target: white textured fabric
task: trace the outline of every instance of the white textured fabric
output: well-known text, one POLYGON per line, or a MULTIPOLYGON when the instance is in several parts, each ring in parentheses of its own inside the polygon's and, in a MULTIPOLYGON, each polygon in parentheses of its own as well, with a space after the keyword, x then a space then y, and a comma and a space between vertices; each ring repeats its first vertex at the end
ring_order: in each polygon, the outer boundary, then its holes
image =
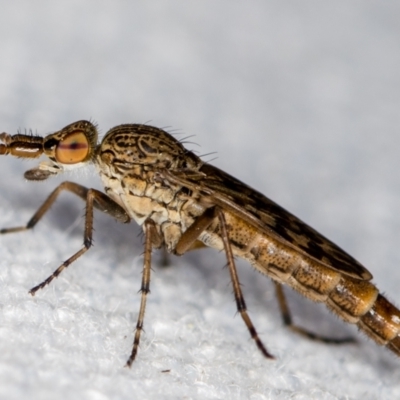
MULTIPOLYGON (((119 123, 150 123, 190 136, 188 147, 208 155, 204 158, 257 188, 342 246, 370 269, 379 288, 400 305, 399 233, 400 229, 400 112, 400 2, 253 1, 249 2, 215 1, 180 2, 163 0, 146 2, 52 1, 3 2, 0 14, 0 130, 12 133, 27 128, 44 135, 79 119, 94 118, 103 134, 119 123)), ((276 356, 275 362, 263 359, 236 312, 223 254, 207 250, 172 259, 170 268, 159 268, 160 254, 155 253, 145 326, 138 358, 131 369, 122 368, 130 352, 140 299, 142 243, 137 225, 119 225, 106 216, 96 214, 95 247, 34 298, 26 293, 82 245, 82 202, 66 193, 33 231, 0 237, 0 398, 67 399, 197 398, 206 399, 391 399, 400 398, 400 361, 330 315, 323 306, 316 306, 287 290, 295 321, 317 332, 335 336, 353 335, 359 339, 358 345, 334 346, 311 342, 283 328, 270 282, 242 262, 237 262, 250 315, 268 349, 276 356)), ((92 172, 75 173, 43 183, 24 182, 23 172, 36 163, 0 157, 0 227, 25 223, 53 188, 65 178, 100 188, 99 178, 92 172)))

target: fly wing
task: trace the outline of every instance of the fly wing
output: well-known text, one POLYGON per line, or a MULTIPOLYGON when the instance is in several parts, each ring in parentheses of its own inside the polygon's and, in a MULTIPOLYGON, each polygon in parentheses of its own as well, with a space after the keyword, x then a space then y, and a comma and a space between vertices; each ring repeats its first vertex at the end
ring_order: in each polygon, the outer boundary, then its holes
POLYGON ((199 191, 203 195, 208 197, 213 204, 233 213, 278 241, 312 258, 330 268, 357 279, 366 280, 372 280, 372 274, 356 260, 332 242, 277 204, 240 181, 214 166, 207 164, 203 164, 199 171, 194 173, 181 171, 166 171, 163 177, 191 190, 199 191))

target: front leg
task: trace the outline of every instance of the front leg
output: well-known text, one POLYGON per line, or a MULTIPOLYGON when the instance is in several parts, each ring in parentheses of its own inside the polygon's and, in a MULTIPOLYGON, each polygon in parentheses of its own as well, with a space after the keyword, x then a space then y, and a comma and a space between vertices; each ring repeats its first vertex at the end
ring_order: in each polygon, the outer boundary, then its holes
POLYGON ((120 222, 129 222, 130 218, 123 208, 110 198, 103 193, 94 189, 90 189, 75 183, 66 181, 60 184, 48 197, 42 205, 28 222, 25 226, 10 228, 5 228, 0 230, 0 234, 4 234, 17 232, 32 229, 49 209, 56 200, 61 192, 65 190, 75 194, 86 202, 84 240, 84 247, 69 258, 58 267, 48 278, 38 285, 31 289, 29 293, 33 295, 40 289, 46 286, 66 268, 88 250, 92 246, 93 224, 93 207, 112 216, 120 222))
POLYGON ((119 222, 126 223, 130 221, 130 218, 124 209, 112 199, 103 193, 95 189, 89 189, 83 186, 73 182, 66 181, 57 186, 31 218, 26 225, 22 226, 0 229, 0 234, 14 233, 31 229, 37 224, 57 199, 59 195, 62 191, 68 191, 78 196, 87 203, 88 201, 89 191, 91 191, 92 200, 91 201, 93 206, 97 209, 113 217, 119 222))

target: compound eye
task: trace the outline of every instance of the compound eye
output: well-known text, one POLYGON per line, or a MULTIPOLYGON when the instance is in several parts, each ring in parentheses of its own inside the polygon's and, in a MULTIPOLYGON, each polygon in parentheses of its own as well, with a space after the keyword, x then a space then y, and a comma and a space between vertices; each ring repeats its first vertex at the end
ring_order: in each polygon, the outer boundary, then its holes
POLYGON ((82 131, 74 131, 66 136, 57 146, 55 152, 55 156, 57 161, 63 164, 73 164, 78 163, 84 161, 87 156, 89 152, 89 146, 88 139, 82 131))

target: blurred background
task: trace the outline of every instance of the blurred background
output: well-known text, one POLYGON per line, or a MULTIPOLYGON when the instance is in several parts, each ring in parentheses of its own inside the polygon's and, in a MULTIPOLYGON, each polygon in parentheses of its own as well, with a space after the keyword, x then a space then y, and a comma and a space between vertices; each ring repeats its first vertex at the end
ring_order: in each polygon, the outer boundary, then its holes
MULTIPOLYGON (((93 1, 22 1, 2 3, 0 17, 0 130, 11 134, 26 130, 45 135, 77 120, 90 119, 98 123, 100 134, 121 123, 147 123, 179 133, 178 137, 190 136, 190 147, 208 160, 272 198, 344 248, 370 269, 378 286, 398 305, 400 206, 399 150, 400 62, 400 4, 389 2, 254 1, 250 2, 206 1, 97 2, 93 1)), ((272 285, 251 271, 247 264, 238 262, 251 316, 270 350, 279 360, 272 362, 262 359, 236 313, 223 255, 210 250, 174 260, 170 269, 160 270, 155 264, 143 340, 137 363, 131 371, 121 369, 129 352, 138 309, 142 246, 137 226, 119 226, 104 216, 96 215, 96 247, 33 300, 26 291, 49 275, 61 262, 81 246, 83 203, 65 194, 35 231, 0 238, 0 321, 0 377, 2 397, 13 398, 29 393, 40 397, 127 398, 133 393, 146 397, 233 398, 395 398, 399 391, 399 361, 363 338, 357 346, 331 347, 306 341, 283 329, 274 299, 272 285)), ((25 182, 22 173, 37 163, 5 158, 0 159, 0 226, 24 224, 56 184, 67 178, 100 189, 95 172, 75 173, 43 183, 25 182)), ((297 321, 315 331, 341 336, 357 335, 356 330, 344 326, 319 308, 289 293, 297 321)))

